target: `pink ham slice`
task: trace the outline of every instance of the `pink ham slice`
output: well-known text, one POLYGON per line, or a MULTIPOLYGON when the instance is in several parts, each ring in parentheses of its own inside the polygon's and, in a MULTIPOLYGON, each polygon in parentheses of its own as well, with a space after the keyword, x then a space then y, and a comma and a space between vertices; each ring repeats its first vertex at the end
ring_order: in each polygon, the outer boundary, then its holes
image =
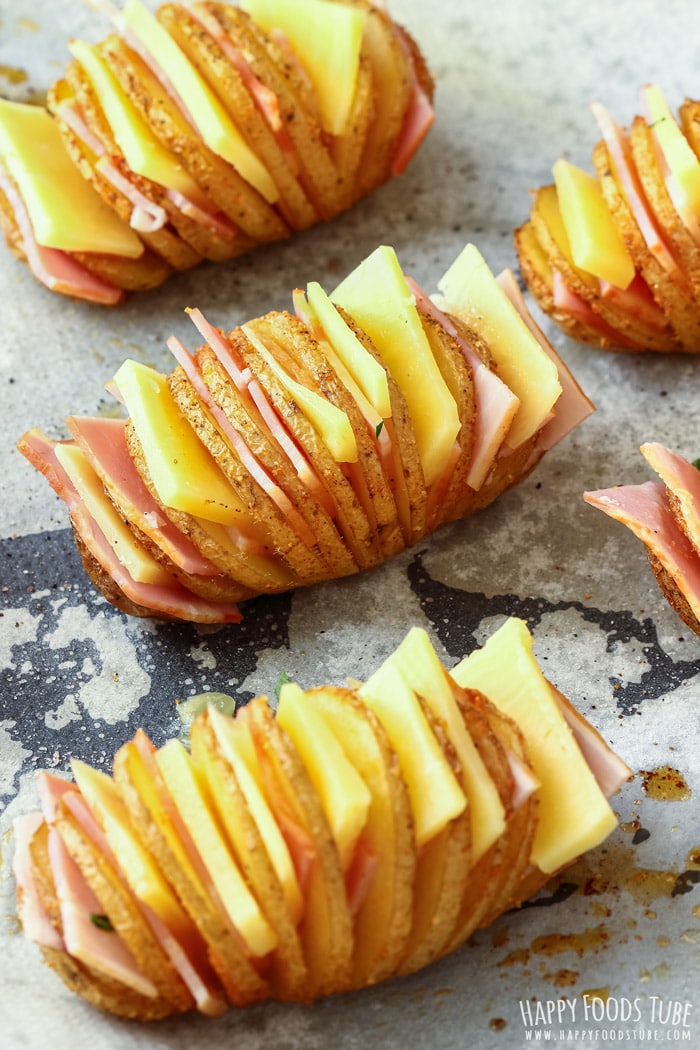
POLYGON ((555 308, 563 311, 574 319, 592 329, 615 346, 624 347, 637 350, 643 350, 647 349, 644 345, 637 343, 607 323, 591 306, 588 302, 567 286, 564 276, 557 270, 553 270, 553 300, 555 308))
POLYGON ((628 527, 653 553, 686 599, 694 615, 700 618, 700 559, 682 530, 678 527, 669 503, 665 486, 661 483, 649 481, 642 484, 585 492, 584 500, 628 527))
POLYGON ((642 453, 649 464, 659 475, 668 490, 675 498, 674 511, 681 516, 683 529, 697 552, 700 553, 700 471, 683 457, 659 443, 646 443, 641 446, 642 453))
POLYGON ((13 872, 17 886, 18 912, 24 934, 35 943, 58 950, 65 950, 65 945, 62 937, 52 924, 37 891, 33 876, 29 849, 32 838, 43 822, 43 815, 38 811, 22 815, 14 819, 13 827, 15 840, 15 850, 13 858, 13 872))
POLYGON ((129 520, 167 554, 176 565, 192 575, 215 576, 219 574, 217 567, 201 555, 194 545, 163 513, 142 480, 128 451, 126 440, 126 420, 97 417, 71 417, 65 420, 69 431, 105 484, 119 493, 121 506, 129 520))
POLYGON ((396 176, 402 174, 427 134, 435 119, 435 111, 416 74, 413 52, 404 32, 396 25, 396 34, 409 61, 412 73, 412 92, 399 137, 391 166, 391 175, 396 176))
POLYGON ((687 282, 663 236, 645 196, 632 156, 629 141, 622 130, 601 103, 593 103, 591 110, 597 122, 614 166, 618 181, 648 249, 678 285, 683 288, 687 288, 687 282))
POLYGON ((221 408, 213 399, 210 391, 202 377, 193 358, 178 338, 172 336, 167 341, 168 347, 184 371, 200 399, 207 407, 227 441, 239 458, 242 464, 254 480, 277 507, 290 526, 308 547, 313 547, 316 541, 314 534, 309 525, 294 505, 250 449, 239 432, 234 428, 221 408))
POLYGON ((50 290, 63 294, 103 305, 117 305, 124 296, 124 291, 87 270, 65 251, 40 245, 36 240, 30 219, 23 200, 12 181, 0 164, 0 186, 12 209, 18 228, 29 268, 35 277, 50 290))
POLYGON ((553 418, 546 422, 538 436, 538 448, 545 451, 549 450, 595 411, 594 405, 585 394, 564 362, 534 320, 528 309, 517 281, 511 270, 505 270, 497 276, 497 281, 521 317, 544 351, 556 365, 562 392, 556 402, 553 418))
POLYGON ((416 300, 416 305, 419 311, 439 322, 458 343, 472 372, 475 387, 476 409, 474 447, 467 481, 471 488, 478 492, 484 482, 503 442, 519 404, 519 400, 498 376, 487 367, 468 343, 460 337, 455 326, 448 316, 440 310, 412 278, 406 277, 407 283, 416 300))
POLYGON ((57 494, 68 506, 74 527, 90 553, 115 582, 129 600, 157 614, 204 623, 241 622, 241 613, 236 604, 226 602, 218 603, 198 597, 175 581, 169 584, 140 583, 134 580, 116 556, 114 551, 88 512, 55 455, 55 444, 35 429, 26 433, 17 447, 44 476, 57 494))

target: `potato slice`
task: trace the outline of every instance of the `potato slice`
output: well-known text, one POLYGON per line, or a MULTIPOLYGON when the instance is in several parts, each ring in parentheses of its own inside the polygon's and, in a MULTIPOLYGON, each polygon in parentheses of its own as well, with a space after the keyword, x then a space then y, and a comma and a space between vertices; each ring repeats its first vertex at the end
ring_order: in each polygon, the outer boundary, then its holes
POLYGON ((135 737, 117 752, 114 762, 115 781, 130 812, 135 829, 165 876, 174 887, 182 903, 207 943, 211 962, 232 1005, 244 1005, 269 996, 269 986, 252 965, 242 946, 241 938, 223 914, 207 878, 200 858, 174 807, 155 765, 155 748, 142 731, 138 731, 135 737))
MULTIPOLYGON (((307 475, 302 479, 298 467, 289 457, 282 442, 291 441, 282 424, 276 416, 271 424, 265 420, 250 396, 245 396, 236 388, 215 354, 207 345, 197 350, 196 361, 210 394, 235 429, 258 459, 269 472, 303 518, 315 538, 315 548, 325 564, 326 575, 343 576, 357 572, 357 566, 339 534, 327 506, 327 497, 316 477, 309 477, 312 468, 307 466, 307 475)), ((303 454, 298 453, 297 462, 303 454)))
POLYGON ((277 813, 286 810, 294 822, 312 843, 315 856, 305 889, 305 910, 300 932, 308 974, 304 995, 306 1000, 346 988, 352 965, 353 945, 352 925, 339 855, 319 799, 313 789, 306 770, 290 740, 277 724, 265 699, 259 696, 238 713, 238 717, 248 718, 258 756, 263 768, 270 804, 277 813))
POLYGON ((308 690, 305 694, 329 725, 371 793, 371 803, 363 835, 365 848, 375 856, 377 865, 366 893, 354 917, 354 944, 352 972, 348 981, 349 988, 375 983, 395 973, 404 954, 412 922, 414 877, 416 860, 413 833, 413 820, 406 786, 401 776, 396 756, 381 723, 369 708, 351 690, 327 687, 308 690))
POLYGON ((253 245, 283 238, 288 234, 288 228, 272 206, 268 204, 254 188, 247 183, 229 163, 212 152, 181 114, 175 103, 165 91, 143 60, 113 33, 103 41, 103 52, 122 87, 159 140, 180 159, 185 168, 202 189, 241 231, 241 236, 237 238, 237 246, 242 253, 253 245))
POLYGON ((303 993, 307 975, 299 938, 293 922, 279 881, 233 768, 223 755, 210 721, 208 712, 204 712, 191 726, 191 742, 193 758, 209 786, 209 806, 215 809, 248 884, 263 908, 277 936, 278 942, 273 958, 270 982, 274 994, 281 999, 297 1000, 303 993))
MULTIPOLYGON (((158 18, 224 104, 227 111, 251 148, 266 167, 280 194, 278 206, 284 218, 292 229, 303 230, 318 221, 318 215, 290 165, 289 159, 280 147, 279 141, 260 112, 237 64, 244 66, 246 59, 240 44, 234 44, 213 13, 205 8, 194 17, 190 12, 172 4, 164 4, 158 10, 158 18)), ((245 18, 239 20, 238 41, 247 41, 245 18)))

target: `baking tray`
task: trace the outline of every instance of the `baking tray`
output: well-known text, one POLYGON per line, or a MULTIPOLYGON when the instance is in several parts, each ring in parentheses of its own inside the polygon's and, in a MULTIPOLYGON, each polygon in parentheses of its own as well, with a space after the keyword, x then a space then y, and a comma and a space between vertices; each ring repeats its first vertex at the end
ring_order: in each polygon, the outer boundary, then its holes
MULTIPOLYGON (((477 516, 449 527, 370 574, 249 605, 242 624, 214 629, 127 619, 99 598, 82 573, 62 505, 13 447, 23 431, 36 424, 58 438, 66 415, 110 411, 104 384, 127 355, 168 371, 167 336, 191 337, 184 307, 199 305, 216 324, 232 325, 289 303, 290 289, 315 278, 330 288, 380 242, 393 244, 405 269, 430 289, 467 240, 476 242, 494 270, 515 265, 511 232, 528 214, 530 189, 550 180, 551 165, 560 154, 587 168, 596 130, 587 104, 598 99, 624 124, 638 111, 640 85, 657 80, 674 106, 698 91, 700 37, 693 33, 695 4, 629 0, 601 6, 570 0, 481 4, 395 0, 391 12, 417 36, 437 80, 437 124, 407 172, 330 224, 227 265, 201 267, 111 311, 52 297, 5 251, 0 252, 0 457, 0 764, 2 859, 0 1046, 13 1050, 202 1048, 342 1050, 360 1047, 519 1050, 534 1041, 591 1048, 613 1042, 700 1046, 700 643, 662 602, 638 541, 583 502, 583 490, 649 477, 637 447, 645 440, 660 440, 693 459, 700 450, 696 414, 699 360, 685 356, 612 355, 576 345, 541 321, 598 411, 553 451, 524 483, 477 516), (512 613, 528 620, 545 673, 590 718, 636 773, 614 802, 621 826, 609 839, 517 913, 507 914, 450 957, 414 976, 307 1006, 267 1004, 229 1013, 217 1022, 192 1016, 145 1027, 104 1017, 68 993, 18 931, 11 872, 12 818, 36 806, 36 770, 66 771, 72 755, 108 769, 114 751, 142 724, 158 743, 181 731, 176 701, 209 689, 245 698, 272 691, 282 670, 306 686, 366 676, 415 624, 425 627, 448 664, 455 663, 512 613), (585 1009, 586 992, 598 994, 597 1007, 585 1009)), ((39 99, 66 65, 69 36, 100 40, 107 25, 91 8, 69 0, 0 0, 0 93, 19 100, 39 99)))

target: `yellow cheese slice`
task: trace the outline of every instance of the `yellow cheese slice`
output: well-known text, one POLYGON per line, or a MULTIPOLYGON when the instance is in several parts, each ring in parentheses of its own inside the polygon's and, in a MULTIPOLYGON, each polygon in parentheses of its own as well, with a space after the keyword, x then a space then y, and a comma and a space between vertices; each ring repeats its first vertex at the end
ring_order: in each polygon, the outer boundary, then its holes
POLYGON ((315 90, 323 129, 337 136, 345 131, 355 94, 362 41, 367 14, 361 7, 322 0, 242 0, 241 5, 263 29, 269 32, 275 29, 282 30, 305 69, 315 90))
POLYGON ((592 274, 578 267, 574 261, 568 237, 561 213, 556 186, 549 185, 541 188, 538 192, 535 206, 539 215, 547 227, 558 249, 564 256, 567 262, 575 271, 578 277, 597 293, 599 289, 598 279, 592 274))
POLYGON ((607 207, 597 178, 560 157, 553 167, 553 171, 561 213, 571 248, 571 252, 576 265, 619 288, 626 289, 635 276, 635 265, 625 246, 620 233, 607 207))
POLYGON ((66 151, 57 126, 50 114, 42 107, 0 100, 0 159, 18 188, 27 210, 36 241, 42 246, 72 252, 102 253, 134 259, 142 255, 144 246, 134 231, 111 210, 87 181, 82 177, 66 151))
POLYGON ((150 53, 185 102, 191 116, 206 145, 215 153, 233 165, 244 179, 257 189, 269 204, 279 199, 279 192, 268 170, 250 148, 218 97, 154 15, 138 0, 127 0, 121 15, 121 22, 138 40, 143 48, 150 53))
POLYGON ((488 639, 484 647, 470 654, 451 673, 459 685, 479 690, 518 725, 524 735, 532 768, 540 783, 538 820, 531 859, 543 872, 552 873, 603 841, 617 825, 617 819, 584 758, 547 682, 537 664, 532 651, 533 640, 524 621, 512 617, 488 639))
POLYGON ((199 866, 195 864, 194 860, 183 841, 176 824, 174 810, 165 791, 161 787, 157 769, 152 771, 133 739, 122 746, 115 761, 115 768, 117 762, 123 767, 131 787, 135 790, 153 822, 161 833, 174 857, 178 867, 186 876, 200 897, 205 900, 209 898, 209 889, 202 880, 199 866))
POLYGON ((83 41, 73 39, 69 46, 73 57, 79 62, 93 89, 115 140, 131 170, 163 187, 176 191, 201 208, 210 208, 210 203, 200 187, 184 168, 175 155, 165 148, 152 132, 124 91, 108 65, 96 48, 83 41))
POLYGON ((681 203, 697 217, 700 217, 700 162, 674 117, 659 86, 651 83, 642 90, 648 113, 648 121, 681 196, 681 203))
POLYGON ((136 538, 107 495, 100 479, 90 464, 84 452, 72 444, 60 443, 55 446, 56 457, 68 476, 88 512, 95 522, 121 563, 135 582, 153 584, 172 584, 173 578, 136 538))
POLYGON ((472 838, 471 848, 474 861, 478 860, 505 830, 505 811, 496 787, 486 768, 475 743, 467 730, 451 689, 449 680, 427 634, 422 628, 413 627, 389 659, 398 669, 405 684, 421 697, 444 728, 461 764, 464 788, 469 802, 472 838))
POLYGON ((440 294, 432 297, 440 308, 463 320, 485 340, 497 365, 499 376, 521 401, 506 439, 510 448, 516 448, 538 431, 550 415, 561 391, 556 365, 546 353, 498 284, 481 254, 474 245, 468 244, 438 283, 440 294))
POLYGON ((191 925, 177 898, 147 850, 132 828, 128 811, 115 784, 108 775, 93 768, 81 761, 72 759, 71 768, 76 782, 84 799, 104 832, 108 845, 118 860, 119 866, 135 896, 154 910, 175 937, 191 931, 191 925))
POLYGON ((283 891, 292 920, 296 925, 303 913, 304 905, 300 887, 289 849, 265 797, 261 781, 261 774, 254 746, 248 727, 240 719, 228 718, 211 706, 208 716, 222 754, 232 767, 251 814, 255 822, 283 891))
POLYGON ((189 754, 179 740, 172 739, 156 752, 155 760, 168 790, 205 864, 228 915, 253 955, 263 957, 276 947, 277 937, 247 885, 207 800, 204 782, 189 754))
POLYGON ((387 660, 359 689, 359 695, 376 714, 383 725, 398 756, 401 772, 408 788, 414 817, 416 846, 420 847, 435 837, 450 821, 465 809, 467 800, 431 728, 414 691, 407 686, 398 668, 387 660))
POLYGON ((366 823, 371 799, 368 788, 354 767, 348 760, 332 730, 312 703, 308 701, 303 690, 297 684, 288 682, 280 690, 277 711, 277 721, 292 740, 307 770, 320 799, 340 855, 341 865, 345 871, 352 860, 355 844, 366 823))
POLYGON ((310 310, 327 340, 365 396, 381 418, 391 418, 392 410, 386 371, 366 349, 335 308, 329 297, 318 282, 310 282, 307 286, 307 299, 310 310))
POLYGON ((358 456, 356 437, 346 413, 326 399, 295 380, 283 369, 257 335, 250 325, 243 325, 242 330, 258 352, 263 358, 282 384, 297 402, 305 415, 318 431, 330 453, 337 462, 357 462, 358 456))
POLYGON ((114 379, 143 449, 143 454, 151 479, 161 501, 166 505, 221 524, 247 524, 250 515, 212 457, 181 413, 169 389, 166 376, 147 366, 133 360, 127 360, 122 364, 114 379))
POLYGON ((440 372, 429 345, 412 295, 393 249, 387 246, 380 246, 346 277, 330 296, 332 301, 345 309, 371 339, 406 399, 416 436, 426 484, 430 484, 439 477, 447 463, 460 427, 457 406, 440 372))

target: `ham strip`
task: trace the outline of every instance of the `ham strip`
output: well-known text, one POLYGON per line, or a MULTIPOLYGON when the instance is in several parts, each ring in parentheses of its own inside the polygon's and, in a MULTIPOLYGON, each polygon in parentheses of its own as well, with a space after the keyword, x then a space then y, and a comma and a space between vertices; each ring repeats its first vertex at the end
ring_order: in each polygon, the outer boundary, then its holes
POLYGON ((435 119, 435 111, 417 76, 413 53, 404 33, 399 26, 395 26, 397 37, 408 59, 412 74, 412 92, 407 111, 404 118, 391 167, 391 174, 395 176, 402 174, 427 134, 435 119))
POLYGON ((672 278, 683 288, 687 288, 687 282, 661 232, 645 196, 637 171, 632 158, 630 145, 622 130, 603 106, 599 103, 592 103, 591 110, 598 124, 615 169, 620 186, 636 221, 647 248, 672 278))
POLYGON ((570 289, 560 271, 553 270, 553 300, 554 306, 595 331, 601 336, 610 341, 616 346, 626 347, 637 350, 647 350, 645 346, 635 342, 607 323, 600 315, 595 312, 587 301, 570 289))
POLYGON ((108 490, 112 488, 118 493, 120 505, 131 523, 147 536, 179 567, 192 575, 215 576, 220 574, 220 570, 200 553, 193 543, 165 516, 141 478, 128 451, 126 440, 126 420, 97 417, 70 417, 65 421, 76 442, 85 453, 108 490))
POLYGON ((498 376, 491 371, 467 342, 461 338, 454 324, 449 317, 438 308, 412 278, 406 277, 407 283, 416 300, 416 305, 419 311, 438 321, 459 345, 472 372, 476 402, 475 429, 472 457, 467 482, 477 492, 484 482, 509 429, 513 418, 520 404, 519 400, 498 376))
POLYGON ((41 246, 36 240, 29 216, 20 193, 0 164, 0 186, 12 209, 19 231, 23 248, 29 268, 35 277, 50 290, 103 305, 117 305, 125 295, 123 291, 85 268, 68 253, 58 249, 41 246))
POLYGON ((156 613, 177 618, 207 623, 240 622, 242 616, 236 604, 225 602, 218 603, 198 597, 174 580, 171 584, 140 583, 134 580, 119 560, 111 546, 92 519, 57 459, 54 450, 55 444, 35 429, 26 434, 19 446, 20 450, 43 475, 68 506, 74 528, 92 556, 109 575, 129 600, 156 613))
POLYGON ((32 872, 30 845, 32 838, 43 822, 42 814, 37 811, 17 817, 13 823, 15 842, 15 849, 12 865, 17 887, 18 912, 24 935, 37 944, 60 951, 65 951, 65 945, 61 935, 51 922, 36 888, 32 872))
POLYGON ((240 434, 232 425, 223 410, 215 402, 192 357, 180 340, 173 336, 167 340, 167 345, 184 371, 199 397, 211 413, 226 439, 239 458, 242 464, 254 480, 272 501, 291 527, 308 547, 313 547, 316 542, 313 531, 297 509, 249 448, 240 434))
POLYGON ((108 183, 128 200, 132 207, 130 226, 139 233, 155 233, 164 227, 168 219, 166 211, 138 190, 110 161, 104 147, 98 138, 92 133, 75 104, 63 99, 58 108, 59 115, 81 141, 94 155, 96 159, 94 167, 108 183))
POLYGON ((665 486, 660 483, 649 481, 642 484, 616 487, 605 490, 589 491, 584 494, 585 501, 628 527, 653 553, 686 599, 694 615, 700 619, 700 559, 682 530, 678 526, 669 504, 665 486))
POLYGON ((554 417, 544 424, 538 435, 538 448, 545 451, 550 449, 593 413, 595 409, 593 404, 583 391, 568 368, 534 320, 528 309, 519 286, 511 270, 505 270, 497 276, 496 280, 544 351, 556 365, 562 392, 556 402, 554 417))

